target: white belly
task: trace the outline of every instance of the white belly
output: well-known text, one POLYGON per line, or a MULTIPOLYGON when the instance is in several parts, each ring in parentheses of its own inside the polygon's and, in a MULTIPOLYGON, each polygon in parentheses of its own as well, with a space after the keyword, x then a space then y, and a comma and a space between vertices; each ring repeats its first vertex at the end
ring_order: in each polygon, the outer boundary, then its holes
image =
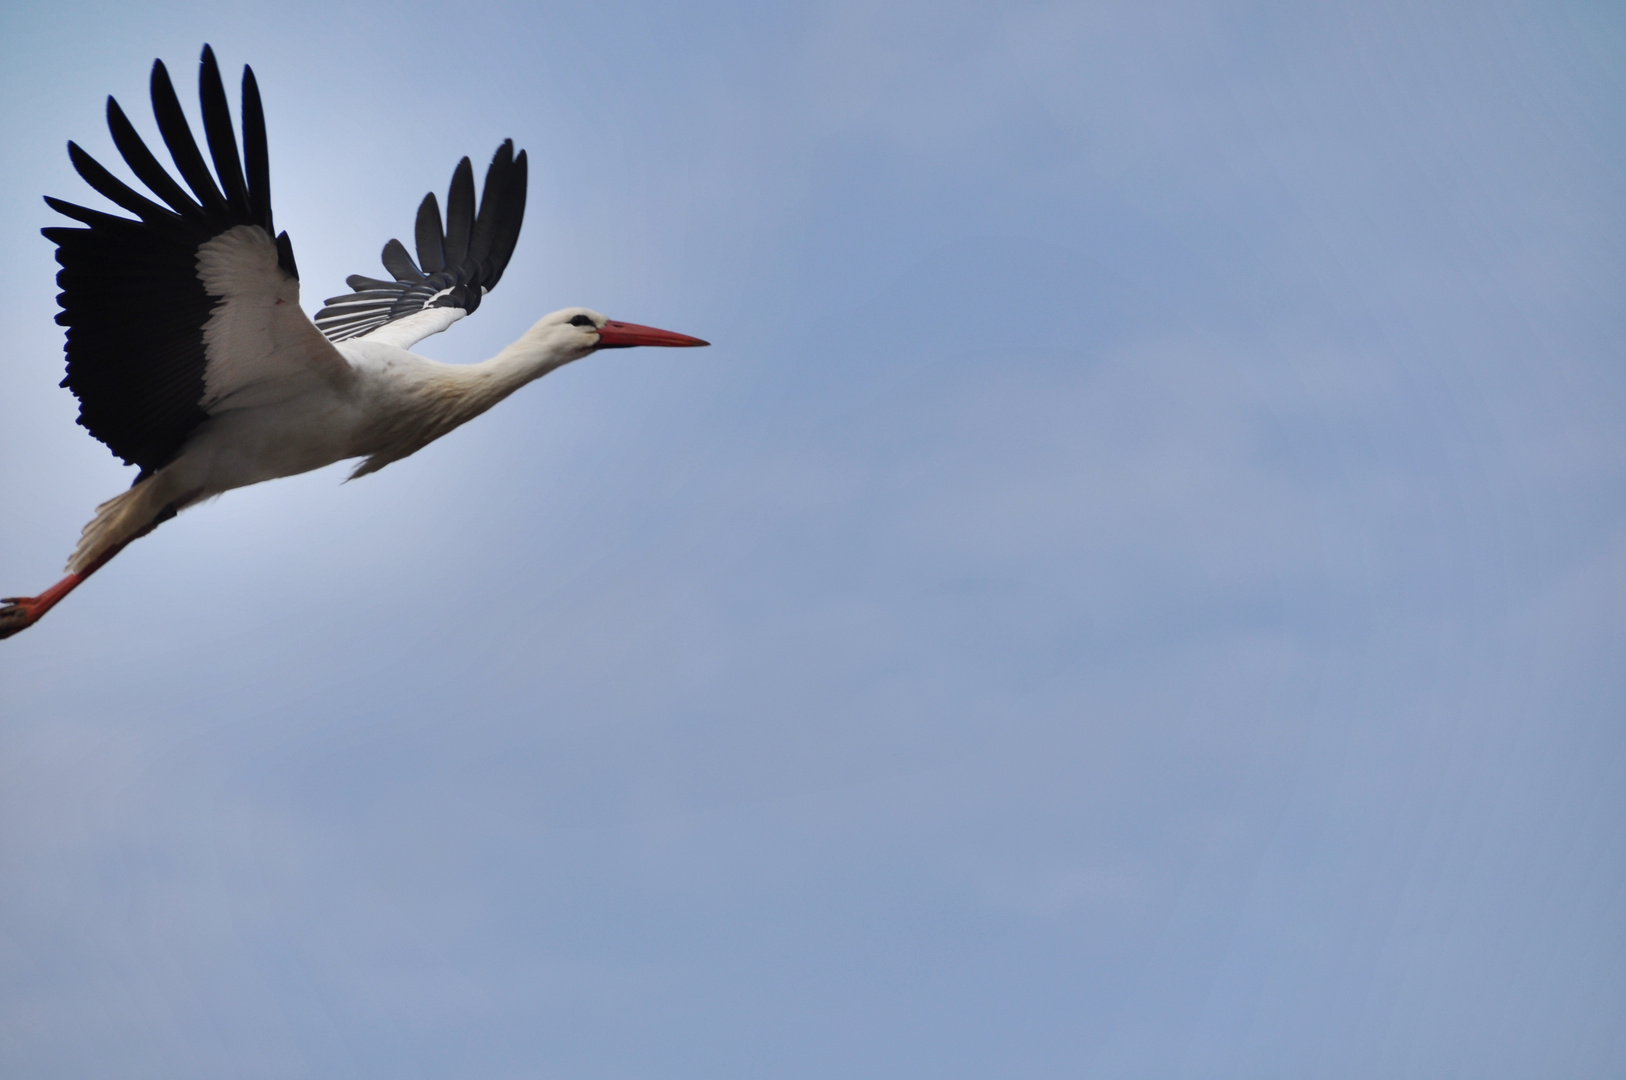
POLYGON ((171 469, 186 473, 187 484, 210 495, 259 482, 312 470, 368 452, 357 444, 358 430, 365 426, 365 415, 356 405, 325 394, 323 399, 302 398, 281 404, 219 414, 199 428, 171 469))
POLYGON ((485 403, 463 389, 474 369, 442 365, 393 346, 346 342, 340 346, 351 366, 355 378, 341 389, 316 379, 307 380, 286 398, 232 408, 229 402, 197 429, 175 462, 165 469, 168 488, 191 502, 239 487, 317 469, 342 460, 378 456, 389 461, 405 456, 484 408, 485 403))

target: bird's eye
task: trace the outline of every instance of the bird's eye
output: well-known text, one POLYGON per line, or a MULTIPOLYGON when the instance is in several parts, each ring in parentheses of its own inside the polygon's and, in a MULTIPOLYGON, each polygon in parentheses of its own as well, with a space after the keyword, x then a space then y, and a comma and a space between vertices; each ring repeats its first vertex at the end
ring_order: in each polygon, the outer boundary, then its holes
POLYGON ((591 327, 595 325, 590 317, 584 314, 578 314, 569 321, 570 325, 581 327, 591 327))

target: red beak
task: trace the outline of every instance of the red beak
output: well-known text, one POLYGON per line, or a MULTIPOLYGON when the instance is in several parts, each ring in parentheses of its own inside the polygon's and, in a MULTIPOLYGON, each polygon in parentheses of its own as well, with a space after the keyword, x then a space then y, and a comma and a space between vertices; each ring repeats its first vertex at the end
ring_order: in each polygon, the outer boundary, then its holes
POLYGON ((622 348, 640 346, 687 347, 708 346, 709 342, 687 335, 642 325, 610 320, 599 330, 600 348, 622 348))

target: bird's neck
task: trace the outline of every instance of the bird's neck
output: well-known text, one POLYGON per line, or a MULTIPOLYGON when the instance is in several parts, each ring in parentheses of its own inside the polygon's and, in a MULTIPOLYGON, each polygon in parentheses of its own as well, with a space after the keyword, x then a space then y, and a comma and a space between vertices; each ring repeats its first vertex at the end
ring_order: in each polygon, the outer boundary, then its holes
POLYGON ((368 458, 353 476, 371 472, 412 453, 481 414, 525 384, 585 354, 584 350, 561 345, 557 332, 539 324, 491 359, 471 365, 444 364, 403 353, 403 373, 412 373, 392 384, 400 395, 361 436, 353 452, 368 458))
POLYGON ((485 411, 526 384, 585 354, 577 347, 561 347, 557 337, 548 333, 546 328, 539 324, 490 359, 476 364, 451 366, 449 372, 457 384, 457 423, 461 423, 485 411))

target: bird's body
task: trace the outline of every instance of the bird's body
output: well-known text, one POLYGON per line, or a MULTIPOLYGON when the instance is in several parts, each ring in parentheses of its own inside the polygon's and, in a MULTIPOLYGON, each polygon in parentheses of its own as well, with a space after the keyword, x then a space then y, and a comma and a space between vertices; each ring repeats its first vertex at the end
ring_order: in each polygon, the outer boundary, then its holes
POLYGON ((111 545, 126 542, 167 508, 181 509, 233 489, 317 469, 341 461, 363 458, 352 476, 363 475, 409 455, 493 406, 524 384, 585 353, 551 339, 546 321, 497 357, 478 364, 457 365, 438 362, 386 342, 360 340, 329 345, 344 362, 330 376, 286 380, 254 393, 241 406, 221 409, 197 427, 177 458, 104 506, 87 529, 67 568, 81 573, 111 545))
POLYGON ((232 489, 359 458, 354 478, 410 455, 549 371, 605 347, 704 345, 698 338, 610 320, 586 308, 566 308, 545 317, 497 356, 478 364, 450 365, 415 354, 411 347, 473 311, 502 275, 523 217, 526 159, 505 142, 492 161, 476 214, 470 162, 465 157, 454 174, 444 231, 433 193, 421 205, 415 230, 421 269, 397 240, 385 246, 383 261, 395 280, 350 277, 353 293, 330 300, 313 322, 302 310, 290 239, 272 232, 263 120, 252 72, 245 69, 243 126, 247 173, 241 168, 213 53, 205 46, 200 77, 205 127, 220 186, 216 189, 181 115, 162 64, 153 66, 153 107, 166 144, 192 192, 189 196, 154 160, 111 98, 108 124, 131 170, 168 205, 160 206, 125 186, 70 142, 70 155, 88 183, 139 218, 137 222, 49 199, 53 207, 90 227, 46 229, 59 246, 62 322, 68 326, 68 385, 82 400, 80 423, 141 471, 132 488, 100 506, 68 562, 68 577, 37 597, 11 598, 0 611, 0 638, 29 626, 128 543, 189 506, 232 489))

